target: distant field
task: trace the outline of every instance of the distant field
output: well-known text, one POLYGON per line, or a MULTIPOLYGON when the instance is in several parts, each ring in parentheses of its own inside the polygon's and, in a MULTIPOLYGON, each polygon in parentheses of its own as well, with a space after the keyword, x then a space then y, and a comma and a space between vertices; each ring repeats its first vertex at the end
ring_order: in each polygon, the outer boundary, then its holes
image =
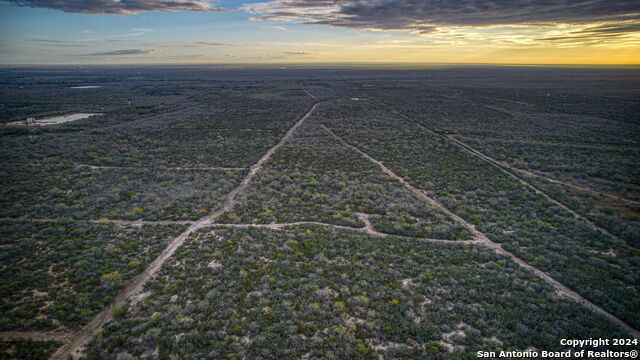
POLYGON ((566 350, 559 339, 628 338, 639 337, 640 288, 640 73, 636 70, 473 67, 424 70, 215 70, 197 67, 154 69, 0 69, 0 163, 0 309, 0 359, 65 359, 86 344, 81 359, 179 358, 184 359, 469 359, 479 350, 566 350), (100 118, 50 122, 45 126, 11 126, 27 118, 61 119, 68 114, 99 114, 100 118))

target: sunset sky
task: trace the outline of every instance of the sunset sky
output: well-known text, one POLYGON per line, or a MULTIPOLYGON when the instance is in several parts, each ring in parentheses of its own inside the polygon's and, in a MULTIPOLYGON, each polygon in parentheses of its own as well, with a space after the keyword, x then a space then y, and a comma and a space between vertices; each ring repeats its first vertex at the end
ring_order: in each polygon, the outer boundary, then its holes
POLYGON ((275 0, 259 2, 184 0, 0 0, 0 64, 152 64, 321 63, 404 63, 585 64, 640 64, 640 1, 600 0, 275 0))

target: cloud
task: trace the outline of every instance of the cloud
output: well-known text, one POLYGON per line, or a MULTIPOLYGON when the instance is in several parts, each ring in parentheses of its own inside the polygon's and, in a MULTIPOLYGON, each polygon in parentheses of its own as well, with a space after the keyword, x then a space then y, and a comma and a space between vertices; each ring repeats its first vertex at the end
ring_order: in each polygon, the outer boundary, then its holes
POLYGON ((311 52, 299 51, 286 51, 280 54, 273 54, 272 58, 285 58, 283 59, 290 58, 307 59, 315 57, 315 53, 311 52))
POLYGON ((103 52, 99 52, 85 55, 86 56, 112 56, 133 55, 139 55, 152 54, 157 53, 157 50, 153 49, 127 49, 125 50, 116 50, 103 52))
POLYGON ((266 2, 243 5, 242 9, 257 15, 251 19, 260 20, 300 21, 307 23, 359 29, 386 30, 407 30, 422 34, 432 33, 441 27, 453 26, 476 27, 523 24, 568 24, 611 21, 640 20, 640 3, 636 0, 451 0, 447 1, 439 0, 273 0, 266 2))
POLYGON ((615 37, 622 36, 626 35, 630 33, 640 33, 640 23, 636 22, 627 22, 623 23, 615 23, 601 24, 593 26, 589 26, 582 29, 574 32, 575 34, 580 35, 584 35, 598 37, 615 37))
POLYGON ((143 12, 157 12, 161 11, 172 12, 189 11, 194 12, 213 12, 230 11, 225 9, 214 7, 206 0, 5 0, 10 3, 21 6, 51 8, 71 13, 94 14, 137 14, 143 12))
POLYGON ((43 43, 49 43, 60 44, 65 42, 63 41, 51 39, 35 38, 31 38, 33 39, 29 39, 29 41, 43 43))
POLYGON ((119 39, 124 38, 137 37, 145 35, 156 30, 152 29, 142 28, 133 28, 130 33, 115 34, 109 35, 90 38, 87 38, 77 41, 82 42, 89 42, 105 40, 108 41, 113 41, 110 39, 119 39))
POLYGON ((37 43, 40 45, 45 46, 68 47, 87 47, 90 45, 78 43, 73 42, 69 42, 58 40, 53 39, 35 38, 30 38, 29 41, 37 43))
POLYGON ((201 41, 195 43, 196 45, 205 46, 237 46, 234 44, 225 43, 213 42, 201 41))
POLYGON ((180 55, 168 56, 165 58, 170 59, 193 59, 204 58, 204 55, 202 54, 187 54, 185 55, 180 55))
POLYGON ((163 47, 181 47, 190 48, 207 47, 214 46, 212 47, 223 46, 237 46, 237 44, 229 43, 214 42, 204 41, 200 41, 198 42, 168 42, 154 43, 153 42, 154 46, 163 47))
POLYGON ((277 30, 286 31, 287 29, 285 27, 276 25, 268 25, 264 26, 260 26, 260 28, 269 29, 273 29, 277 30))
POLYGON ((557 31, 535 39, 537 41, 556 44, 559 43, 565 43, 596 44, 611 43, 618 40, 624 42, 633 40, 636 35, 640 33, 640 23, 634 22, 624 22, 622 23, 609 23, 584 26, 576 29, 572 29, 565 31, 557 31))

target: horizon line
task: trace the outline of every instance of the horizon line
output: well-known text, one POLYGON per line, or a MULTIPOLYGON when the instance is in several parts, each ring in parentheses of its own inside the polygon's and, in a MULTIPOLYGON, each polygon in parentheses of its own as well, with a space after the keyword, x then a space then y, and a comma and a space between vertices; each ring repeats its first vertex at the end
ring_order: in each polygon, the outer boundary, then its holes
POLYGON ((92 63, 72 63, 66 64, 44 63, 36 64, 0 64, 0 69, 9 68, 36 68, 40 67, 51 68, 64 68, 79 67, 102 68, 147 67, 213 67, 240 68, 274 68, 287 69, 282 67, 319 69, 324 68, 360 68, 364 67, 373 68, 377 67, 384 68, 397 67, 402 68, 455 67, 535 67, 562 68, 629 68, 640 69, 640 63, 626 64, 627 63, 614 64, 590 63, 592 64, 556 63, 483 63, 471 62, 467 63, 453 62, 306 62, 302 63, 298 62, 292 62, 290 63, 130 63, 114 64, 92 63))

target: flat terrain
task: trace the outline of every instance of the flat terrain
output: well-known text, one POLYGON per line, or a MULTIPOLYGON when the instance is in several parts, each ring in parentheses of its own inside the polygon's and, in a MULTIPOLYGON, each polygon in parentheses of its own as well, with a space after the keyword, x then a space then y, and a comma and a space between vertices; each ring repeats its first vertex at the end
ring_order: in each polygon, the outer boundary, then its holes
MULTIPOLYGON (((138 359, 473 359, 477 351, 522 350, 568 350, 559 339, 638 338, 640 305, 640 71, 629 69, 513 68, 480 67, 421 70, 223 70, 203 67, 167 68, 37 69, 0 69, 0 162, 0 294, 0 359, 138 359), (42 126, 11 126, 30 117, 41 119, 81 113, 101 116, 42 126)), ((619 351, 639 350, 633 345, 599 347, 619 351)))
POLYGON ((11 122, 6 125, 25 126, 41 126, 54 125, 63 123, 68 122, 80 120, 101 114, 81 113, 76 113, 74 114, 70 114, 52 117, 38 119, 34 119, 33 124, 29 124, 24 121, 11 122))

